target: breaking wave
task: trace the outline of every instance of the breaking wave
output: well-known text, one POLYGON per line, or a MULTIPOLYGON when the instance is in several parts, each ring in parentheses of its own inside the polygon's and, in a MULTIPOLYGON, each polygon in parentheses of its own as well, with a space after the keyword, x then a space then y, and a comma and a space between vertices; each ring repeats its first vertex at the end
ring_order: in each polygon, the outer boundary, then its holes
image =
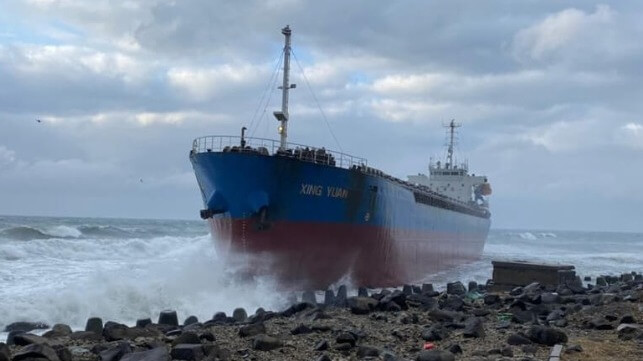
POLYGON ((93 225, 85 225, 76 227, 63 225, 58 226, 43 228, 38 228, 27 226, 15 226, 0 230, 0 238, 19 241, 43 240, 56 238, 61 239, 75 239, 83 237, 90 238, 119 238, 137 236, 142 236, 133 230, 128 230, 113 226, 93 225))

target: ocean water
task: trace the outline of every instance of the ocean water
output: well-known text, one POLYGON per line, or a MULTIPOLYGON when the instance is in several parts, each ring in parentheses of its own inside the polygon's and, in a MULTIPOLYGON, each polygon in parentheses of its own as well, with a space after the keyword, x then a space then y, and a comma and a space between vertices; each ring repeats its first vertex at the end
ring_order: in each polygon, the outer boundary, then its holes
MULTIPOLYGON (((207 320, 218 310, 229 314, 235 307, 244 307, 249 313, 260 307, 279 310, 285 306, 289 293, 280 291, 271 278, 240 279, 233 270, 225 268, 217 255, 205 223, 200 221, 136 220, 113 219, 18 217, 0 216, 0 330, 13 321, 42 321, 52 324, 59 322, 70 324, 74 328, 82 328, 87 318, 92 316, 132 324, 139 318, 151 317, 155 320, 160 310, 173 309, 178 310, 180 321, 191 314, 207 320)), ((484 282, 491 277, 491 259, 506 259, 575 264, 578 274, 592 276, 643 270, 643 234, 512 230, 491 230, 482 259, 446 272, 426 276, 425 282, 432 282, 438 287, 455 280, 484 282)))

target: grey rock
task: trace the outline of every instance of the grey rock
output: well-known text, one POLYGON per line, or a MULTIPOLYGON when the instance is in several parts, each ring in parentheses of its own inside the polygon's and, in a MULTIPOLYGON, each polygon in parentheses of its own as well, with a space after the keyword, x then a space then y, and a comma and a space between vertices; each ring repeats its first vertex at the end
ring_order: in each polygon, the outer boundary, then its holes
POLYGON ((500 296, 496 294, 486 294, 483 299, 484 303, 487 305, 492 305, 496 304, 500 302, 500 296))
POLYGON ((519 333, 516 333, 509 335, 507 339, 507 343, 510 345, 523 345, 532 344, 532 342, 526 335, 519 333))
POLYGON ((491 313, 490 312, 488 309, 484 308, 476 308, 471 311, 473 315, 477 317, 482 317, 487 316, 491 313))
POLYGON ((20 331, 14 330, 15 331, 10 331, 7 336, 6 343, 6 344, 10 346, 15 344, 14 342, 15 336, 26 333, 24 331, 20 331))
POLYGON ((315 344, 314 349, 316 351, 323 351, 328 349, 328 342, 325 340, 321 340, 315 344))
POLYGON ((143 328, 147 326, 148 325, 152 324, 152 320, 149 318, 145 318, 143 319, 137 319, 136 323, 136 327, 141 328, 143 328))
POLYGON ((53 338, 69 336, 72 332, 72 331, 71 327, 65 324, 55 324, 50 331, 46 332, 43 336, 49 338, 53 338))
POLYGON ((257 336, 255 335, 266 333, 266 328, 263 322, 259 322, 253 324, 245 325, 240 328, 238 333, 240 337, 242 337, 257 336))
POLYGON ((416 361, 455 361, 455 356, 451 353, 447 351, 437 350, 423 350, 417 355, 416 361))
POLYGON ((159 315, 158 324, 167 325, 178 327, 179 326, 177 313, 173 310, 162 310, 159 315))
POLYGON ((199 361, 204 358, 204 354, 202 345, 198 344, 179 344, 174 346, 170 354, 173 360, 199 361))
POLYGON ((120 361, 170 361, 170 355, 165 347, 157 347, 146 351, 129 353, 123 356, 120 361))
POLYGON ((335 299, 335 306, 340 307, 344 307, 346 306, 347 296, 347 289, 345 285, 340 285, 337 292, 335 299))
POLYGON ((128 342, 120 341, 111 347, 104 350, 99 353, 100 361, 119 361, 124 355, 133 352, 128 342))
POLYGON ((247 313, 244 308, 237 308, 233 311, 232 318, 237 322, 245 322, 247 319, 248 318, 247 313))
POLYGON ((0 342, 0 361, 10 361, 11 357, 11 353, 9 347, 4 343, 0 342))
POLYGON ((566 334, 563 331, 549 327, 541 326, 532 326, 529 330, 528 337, 529 335, 530 340, 536 343, 551 346, 553 346, 558 343, 563 343, 567 342, 568 338, 566 334))
POLYGON ((42 358, 46 359, 50 361, 61 361, 58 356, 56 352, 53 348, 48 345, 44 344, 38 344, 34 343, 28 345, 24 347, 14 354, 12 361, 18 361, 31 359, 38 358, 42 358))
POLYGON ((372 357, 378 357, 380 354, 380 349, 374 346, 366 345, 360 345, 357 350, 357 355, 359 358, 372 357))
POLYGON ((463 309, 464 303, 463 299, 459 296, 451 294, 449 294, 443 303, 443 308, 444 308, 455 311, 460 311, 463 309))
POLYGON ((456 312, 449 311, 443 310, 436 309, 429 311, 428 316, 431 320, 439 322, 452 322, 460 316, 461 315, 456 312))
POLYGON ((509 357, 513 357, 514 355, 513 349, 510 347, 506 346, 501 349, 500 350, 500 354, 503 356, 509 357))
POLYGON ((565 312, 559 309, 556 309, 547 315, 546 320, 551 322, 552 321, 560 320, 565 318, 565 312))
POLYGON ((456 354, 460 354, 464 352, 459 344, 453 344, 448 347, 448 351, 455 355, 456 354))
POLYGON ((355 345, 353 345, 349 343, 339 343, 334 346, 334 348, 335 350, 340 351, 348 351, 355 345))
POLYGON ((441 325, 435 324, 429 327, 424 329, 421 334, 422 339, 426 341, 438 341, 446 339, 449 335, 450 331, 441 325))
POLYGON ((402 293, 403 293, 408 296, 409 295, 413 294, 413 289, 411 285, 406 284, 404 285, 403 286, 402 293))
POLYGON ((20 333, 22 334, 15 335, 13 339, 13 343, 16 345, 23 346, 33 344, 49 344, 49 342, 46 338, 32 334, 26 333, 20 333))
POLYGON ((614 325, 607 321, 604 317, 598 316, 589 321, 589 326, 594 329, 601 330, 611 330, 615 328, 614 325))
POLYGON ((338 344, 347 343, 351 345, 351 347, 355 345, 357 340, 357 338, 353 333, 347 332, 342 332, 336 337, 336 341, 338 344))
POLYGON ((561 297, 557 294, 549 292, 545 292, 540 295, 541 297, 541 302, 544 304, 554 304, 561 303, 561 297))
POLYGON ((308 334, 313 332, 313 330, 309 327, 308 326, 303 324, 300 324, 298 325, 292 329, 291 329, 290 333, 293 335, 308 334))
POLYGON ((199 337, 196 333, 192 332, 182 332, 177 338, 172 341, 172 345, 175 346, 181 344, 201 344, 201 341, 199 337))
POLYGON ((47 329, 51 327, 45 323, 41 322, 20 322, 14 322, 6 326, 5 327, 3 332, 7 332, 18 331, 27 332, 38 329, 47 329))
POLYGON ((469 281, 468 286, 468 291, 470 292, 474 292, 478 291, 478 286, 477 282, 473 281, 469 281))
POLYGON ((626 341, 637 339, 643 339, 643 329, 641 325, 635 324, 620 324, 617 329, 619 339, 626 341))
POLYGON ((607 286, 607 282, 605 278, 605 277, 600 276, 596 278, 596 285, 599 286, 607 286))
POLYGON ((565 348, 565 353, 576 353, 583 352, 583 347, 577 344, 572 344, 574 345, 567 345, 565 348))
POLYGON ((268 351, 276 349, 282 347, 283 345, 282 341, 275 337, 266 335, 265 334, 261 334, 254 337, 252 345, 253 349, 263 351, 268 351))
POLYGON ((361 297, 369 297, 368 289, 365 287, 359 287, 358 290, 358 296, 361 297))
POLYGON ((77 331, 72 333, 69 337, 73 340, 94 341, 98 341, 103 340, 102 334, 93 332, 91 331, 77 331))
POLYGON ((466 294, 466 289, 463 284, 459 281, 455 281, 457 282, 447 283, 447 294, 461 295, 461 296, 466 294))
POLYGON ((317 361, 332 361, 332 360, 328 355, 324 354, 320 355, 316 360, 317 361))
POLYGON ((368 314, 374 310, 378 303, 375 299, 368 297, 351 297, 347 299, 347 304, 353 314, 368 314))
POLYGON ((185 320, 183 325, 186 326, 193 324, 198 323, 198 319, 196 316, 192 315, 188 317, 185 320))
POLYGON ((332 290, 326 290, 324 294, 324 305, 328 307, 335 305, 335 296, 332 290))
POLYGON ((85 331, 93 332, 97 334, 102 334, 103 330, 103 322, 101 318, 97 317, 90 317, 92 318, 88 318, 86 322, 85 331))
POLYGON ((620 322, 622 324, 629 324, 636 323, 636 321, 635 317, 631 314, 626 314, 621 317, 620 322))
POLYGON ((427 293, 431 293, 435 292, 434 289, 433 284, 422 284, 421 289, 421 293, 423 294, 427 293))
POLYGON ((108 321, 104 326, 103 331, 103 335, 107 341, 114 341, 123 339, 127 338, 128 330, 129 328, 125 325, 110 321, 108 321))
POLYGON ((485 336, 485 331, 483 322, 481 318, 473 317, 468 319, 465 323, 465 328, 462 335, 466 338, 479 338, 485 336))

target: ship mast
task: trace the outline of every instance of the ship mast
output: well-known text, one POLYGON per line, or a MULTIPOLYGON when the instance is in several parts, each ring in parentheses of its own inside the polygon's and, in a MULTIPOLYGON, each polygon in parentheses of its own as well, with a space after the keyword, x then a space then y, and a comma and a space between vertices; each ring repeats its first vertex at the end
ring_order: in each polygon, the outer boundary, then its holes
POLYGON ((447 169, 453 168, 453 159, 454 143, 455 129, 461 126, 461 124, 457 124, 453 118, 447 127, 449 128, 449 136, 450 136, 447 153, 447 160, 446 165, 445 165, 447 169))
POLYGON ((280 145, 279 150, 284 152, 287 148, 287 126, 289 117, 288 108, 289 90, 297 85, 289 83, 290 62, 291 44, 291 34, 292 32, 288 25, 280 31, 285 36, 284 57, 283 78, 283 82, 279 89, 282 89, 282 107, 280 111, 274 111, 273 114, 280 123, 278 130, 280 137, 280 145))

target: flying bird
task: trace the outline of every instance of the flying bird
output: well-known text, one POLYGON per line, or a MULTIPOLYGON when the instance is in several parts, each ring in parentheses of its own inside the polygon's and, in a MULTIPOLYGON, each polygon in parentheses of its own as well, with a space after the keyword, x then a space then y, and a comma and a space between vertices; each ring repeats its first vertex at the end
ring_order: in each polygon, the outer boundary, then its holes
POLYGON ((42 122, 41 119, 36 119, 37 124, 38 123, 41 123, 42 122))

